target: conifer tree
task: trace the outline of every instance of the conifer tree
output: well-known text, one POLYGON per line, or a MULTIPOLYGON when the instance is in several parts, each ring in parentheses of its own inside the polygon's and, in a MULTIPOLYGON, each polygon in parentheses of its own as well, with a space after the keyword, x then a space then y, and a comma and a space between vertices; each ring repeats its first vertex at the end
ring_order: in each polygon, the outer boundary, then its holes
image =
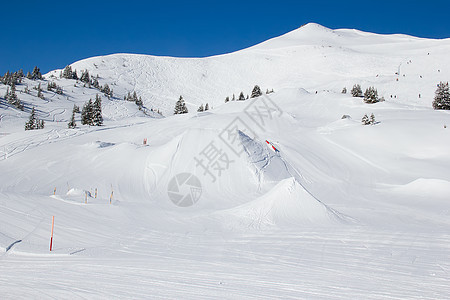
POLYGON ((370 120, 369 121, 371 125, 374 125, 376 122, 374 114, 372 113, 370 117, 370 120))
POLYGON ((352 96, 355 97, 362 97, 362 90, 360 85, 359 84, 355 84, 352 89, 351 92, 352 96))
POLYGON ((42 75, 39 68, 36 66, 35 66, 31 75, 31 78, 30 79, 34 80, 38 79, 40 80, 42 79, 42 75))
POLYGON ((262 94, 260 87, 257 85, 255 85, 253 89, 251 94, 251 98, 255 98, 261 96, 262 94))
POLYGON ((204 111, 205 109, 205 111, 209 110, 209 105, 210 104, 206 103, 204 111))
POLYGON ((91 99, 89 99, 89 101, 85 103, 85 104, 82 109, 81 116, 81 123, 84 125, 94 125, 93 120, 93 104, 91 99))
POLYGON ((197 111, 199 112, 203 112, 204 110, 203 104, 201 104, 198 109, 197 111))
POLYGON ((103 123, 102 111, 101 102, 101 98, 97 93, 96 98, 93 104, 92 115, 92 121, 93 125, 97 126, 101 126, 103 123))
POLYGON ((42 120, 37 119, 35 109, 33 106, 29 119, 29 121, 25 123, 25 130, 43 129, 44 127, 44 121, 42 120))
POLYGON ((436 109, 450 110, 450 98, 449 83, 440 82, 435 92, 435 96, 434 100, 432 104, 433 108, 436 109))
POLYGON ((232 101, 235 101, 235 94, 233 94, 232 99, 232 101))
POLYGON ((362 119, 362 124, 365 125, 369 125, 370 123, 369 116, 368 118, 367 114, 365 114, 362 119))
POLYGON ((73 79, 73 74, 72 69, 70 65, 67 65, 63 71, 62 73, 62 77, 68 79, 73 79))
POLYGON ((87 70, 83 70, 85 71, 82 71, 82 76, 81 74, 80 81, 81 81, 85 83, 89 83, 90 85, 90 76, 88 71, 87 70))
POLYGON ((76 123, 75 119, 76 107, 78 106, 74 105, 72 113, 72 116, 70 122, 68 123, 68 127, 69 129, 73 129, 76 128, 76 123))
POLYGON ((37 96, 38 97, 42 99, 44 99, 44 96, 42 92, 41 84, 39 83, 37 90, 38 91, 37 96))
POLYGON ((237 99, 241 101, 245 100, 245 97, 242 91, 239 96, 239 99, 237 99))
POLYGON ((138 109, 142 109, 143 105, 143 102, 141 97, 139 97, 135 102, 135 104, 140 108, 138 109))
POLYGON ((225 98, 225 103, 229 102, 230 100, 228 96, 225 98))
POLYGON ((377 90, 373 87, 368 87, 370 88, 367 88, 364 94, 364 102, 371 104, 379 102, 377 90))
POLYGON ((347 90, 345 86, 342 90, 342 94, 346 94, 347 92, 347 90))
POLYGON ((174 114, 183 114, 188 113, 188 110, 185 104, 184 100, 182 96, 181 95, 179 99, 176 103, 174 111, 174 114))

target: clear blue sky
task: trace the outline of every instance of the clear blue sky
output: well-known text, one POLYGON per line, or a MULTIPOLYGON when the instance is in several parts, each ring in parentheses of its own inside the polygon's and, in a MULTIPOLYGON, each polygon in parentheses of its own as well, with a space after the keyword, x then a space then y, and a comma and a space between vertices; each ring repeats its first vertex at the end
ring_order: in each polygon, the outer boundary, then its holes
POLYGON ((19 1, 2 1, 2 31, 0 35, 0 74, 9 70, 14 71, 23 68, 25 72, 37 65, 43 73, 58 68, 62 68, 75 61, 94 56, 115 53, 134 53, 189 57, 201 57, 230 52, 245 48, 290 31, 308 22, 315 22, 330 28, 352 28, 379 33, 403 33, 421 37, 438 38, 450 38, 450 0, 422 1, 411 0, 345 1, 323 1, 317 0, 301 1, 270 1, 266 0, 252 1, 195 1, 137 1, 133 0, 121 1, 83 1, 35 1, 23 0, 19 1))

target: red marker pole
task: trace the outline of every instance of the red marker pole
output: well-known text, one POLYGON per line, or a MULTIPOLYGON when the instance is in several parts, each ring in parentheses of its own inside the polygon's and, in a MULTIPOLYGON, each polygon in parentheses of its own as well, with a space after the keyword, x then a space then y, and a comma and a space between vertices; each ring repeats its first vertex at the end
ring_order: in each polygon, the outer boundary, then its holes
POLYGON ((52 216, 52 225, 51 234, 50 247, 50 251, 52 251, 52 243, 53 239, 54 223, 54 216, 52 216))

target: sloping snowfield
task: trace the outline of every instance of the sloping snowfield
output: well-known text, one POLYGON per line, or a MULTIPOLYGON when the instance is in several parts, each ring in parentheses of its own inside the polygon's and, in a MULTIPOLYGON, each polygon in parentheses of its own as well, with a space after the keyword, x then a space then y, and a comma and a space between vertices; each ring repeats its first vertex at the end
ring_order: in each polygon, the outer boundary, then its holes
MULTIPOLYGON (((0 291, 2 299, 31 298, 82 299, 86 298, 259 299, 450 299, 450 128, 450 112, 431 109, 436 83, 450 79, 449 40, 428 40, 401 35, 383 36, 351 30, 330 30, 314 23, 282 36, 236 53, 202 59, 182 59, 121 54, 82 60, 71 65, 78 70, 86 69, 114 87, 116 98, 103 99, 104 127, 81 126, 78 116, 76 129, 66 129, 73 103, 80 105, 99 92, 66 79, 53 78, 65 90, 62 96, 45 92, 46 100, 17 92, 26 105, 25 113, 0 103, 0 291), (159 108, 169 116, 180 93, 186 100, 191 113, 163 118, 146 116, 132 103, 121 100, 131 90, 143 95, 145 106, 159 108), (370 105, 341 91, 344 86, 349 90, 357 82, 364 88, 375 86, 386 101, 370 105), (223 103, 224 97, 250 92, 254 84, 276 92, 248 100, 223 103), (37 107, 38 116, 46 121, 45 130, 23 131, 31 106, 37 107), (363 114, 375 115, 376 125, 361 126, 363 114), (199 105, 207 102, 215 108, 201 113, 194 112, 199 105), (53 250, 49 251, 52 215, 55 219, 53 250)), ((39 82, 26 80, 17 89, 36 86, 39 82)), ((58 76, 60 70, 45 74, 58 76)), ((7 88, 0 85, 0 96, 7 88)))

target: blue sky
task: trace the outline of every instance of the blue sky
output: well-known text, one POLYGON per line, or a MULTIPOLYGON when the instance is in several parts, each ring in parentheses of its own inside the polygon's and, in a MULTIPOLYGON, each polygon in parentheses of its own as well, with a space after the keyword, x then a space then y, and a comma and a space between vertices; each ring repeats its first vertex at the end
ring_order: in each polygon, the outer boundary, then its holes
POLYGON ((189 57, 200 57, 231 52, 242 49, 295 29, 308 22, 315 22, 330 28, 352 28, 379 33, 403 33, 421 37, 438 38, 450 38, 450 1, 439 0, 433 1, 384 1, 343 1, 268 1, 264 0, 254 1, 137 1, 133 0, 123 1, 39 1, 5 1, 1 4, 3 29, 0 35, 0 73, 16 70, 23 68, 25 72, 37 65, 43 73, 89 57, 114 53, 134 53, 189 57))

